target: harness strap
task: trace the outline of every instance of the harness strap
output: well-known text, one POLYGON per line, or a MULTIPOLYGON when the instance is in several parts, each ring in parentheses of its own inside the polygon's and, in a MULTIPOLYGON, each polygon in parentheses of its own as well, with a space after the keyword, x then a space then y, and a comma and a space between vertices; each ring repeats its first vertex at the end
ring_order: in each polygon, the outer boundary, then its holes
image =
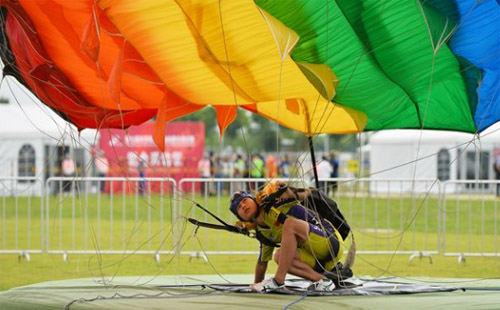
POLYGON ((288 188, 288 186, 282 186, 275 192, 264 198, 261 204, 261 205, 266 213, 269 209, 277 204, 281 201, 280 197, 288 188))
POLYGON ((265 236, 258 230, 256 230, 256 234, 255 236, 257 240, 258 240, 265 245, 273 247, 280 247, 280 244, 274 242, 269 239, 265 236))
POLYGON ((227 223, 211 212, 207 209, 200 205, 199 203, 195 202, 194 202, 196 206, 204 211, 210 215, 223 225, 228 227, 232 226, 227 223))
POLYGON ((288 217, 288 216, 280 211, 275 207, 271 207, 268 212, 268 216, 273 220, 275 221, 275 226, 279 226, 280 222, 283 225, 288 217))
POLYGON ((252 238, 254 237, 253 233, 252 233, 246 229, 240 228, 236 226, 228 225, 221 225, 203 222, 197 220, 192 218, 188 218, 188 221, 193 224, 199 227, 211 228, 212 229, 225 230, 231 232, 242 234, 248 236, 252 238))

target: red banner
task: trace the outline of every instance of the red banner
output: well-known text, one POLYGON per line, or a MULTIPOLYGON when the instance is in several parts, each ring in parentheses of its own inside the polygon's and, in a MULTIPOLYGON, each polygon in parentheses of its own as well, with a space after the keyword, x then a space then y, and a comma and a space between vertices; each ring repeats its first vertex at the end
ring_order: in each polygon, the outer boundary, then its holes
MULTIPOLYGON (((203 157, 204 149, 205 128, 203 122, 175 122, 166 124, 165 147, 165 152, 161 152, 156 146, 152 137, 154 123, 149 122, 139 126, 133 126, 126 130, 100 130, 100 148, 109 163, 108 177, 170 177, 178 180, 189 177, 199 177, 198 166, 198 161, 203 157)), ((152 182, 151 185, 137 182, 128 182, 126 192, 136 191, 138 186, 140 191, 149 190, 150 185, 152 192, 158 192, 160 188, 160 182, 152 182)), ((113 186, 113 191, 123 192, 123 186, 118 183, 113 186)), ((165 185, 167 191, 171 190, 170 186, 165 185)), ((109 191, 109 186, 106 186, 106 191, 109 191)))

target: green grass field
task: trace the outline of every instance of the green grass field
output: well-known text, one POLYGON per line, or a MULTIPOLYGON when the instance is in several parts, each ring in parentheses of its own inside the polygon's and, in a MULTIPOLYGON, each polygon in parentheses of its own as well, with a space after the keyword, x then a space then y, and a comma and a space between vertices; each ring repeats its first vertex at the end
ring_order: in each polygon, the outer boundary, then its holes
MULTIPOLYGON (((37 198, 22 198, 2 197, 3 202, 0 206, 0 250, 40 249, 42 245, 42 234, 49 233, 48 244, 44 244, 49 251, 69 251, 68 261, 64 262, 61 254, 31 254, 31 262, 19 258, 17 254, 0 254, 0 290, 43 281, 73 278, 134 275, 177 275, 247 273, 253 273, 256 255, 208 255, 209 263, 200 258, 183 255, 161 255, 160 263, 155 262, 153 253, 157 251, 171 252, 178 249, 181 253, 211 251, 257 251, 258 245, 256 241, 240 235, 200 228, 195 235, 195 227, 185 221, 185 217, 193 217, 203 221, 215 222, 209 215, 194 206, 190 200, 195 200, 230 223, 236 219, 227 210, 229 196, 205 197, 190 196, 175 200, 152 196, 117 195, 111 198, 106 195, 90 195, 81 197, 65 196, 53 196, 45 203, 50 207, 46 213, 48 226, 42 232, 41 221, 41 201, 37 198), (152 254, 125 255, 126 251, 146 251, 152 254), (85 250, 88 254, 70 254, 74 250, 85 250), (174 210, 173 205, 181 208, 181 218, 174 210), (108 251, 122 254, 104 254, 108 251)), ((427 258, 408 262, 409 254, 393 255, 365 255, 361 251, 434 251, 444 244, 438 237, 438 231, 446 230, 446 249, 451 252, 477 252, 498 253, 499 242, 496 236, 498 219, 496 199, 482 200, 454 199, 446 202, 446 210, 440 209, 437 197, 430 196, 425 199, 413 199, 409 197, 351 197, 345 196, 338 199, 339 204, 354 229, 359 252, 354 270, 357 275, 411 277, 415 276, 488 278, 500 276, 500 260, 495 257, 467 257, 466 264, 458 264, 457 257, 432 256, 432 265, 427 258), (444 216, 447 221, 445 227, 437 220, 444 216)), ((269 272, 276 270, 273 263, 269 272)))

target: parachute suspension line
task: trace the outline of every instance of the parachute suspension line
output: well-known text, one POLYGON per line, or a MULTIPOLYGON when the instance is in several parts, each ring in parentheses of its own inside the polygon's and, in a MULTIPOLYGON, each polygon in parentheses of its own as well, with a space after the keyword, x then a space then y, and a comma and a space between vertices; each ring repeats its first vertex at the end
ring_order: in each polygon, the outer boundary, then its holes
MULTIPOLYGON (((277 107, 278 107, 277 119, 280 119, 280 105, 281 97, 282 91, 281 93, 282 87, 282 75, 283 69, 284 57, 281 57, 280 68, 279 77, 278 96, 278 103, 277 107)), ((280 145, 279 141, 280 131, 280 126, 278 122, 276 122, 276 154, 280 154, 280 145)))
MULTIPOLYGON (((156 276, 161 276, 166 269, 166 268, 170 266, 174 260, 175 259, 180 257, 180 255, 171 255, 171 257, 159 268, 158 269, 156 274, 148 280, 141 283, 139 284, 141 285, 145 285, 153 281, 156 276)), ((183 242, 180 237, 172 246, 172 248, 180 251, 191 239, 192 238, 186 238, 183 242)), ((181 232, 183 236, 186 232, 187 226, 185 221, 182 221, 181 232)), ((172 229, 169 234, 163 240, 167 240, 169 236, 173 231, 172 229)), ((163 243, 165 241, 162 241, 162 245, 163 243)), ((207 255, 204 252, 205 256, 207 255)))
MULTIPOLYGON (((399 240, 394 251, 391 256, 387 267, 385 270, 377 267, 383 274, 389 272, 389 268, 391 265, 395 257, 397 251, 400 247, 402 243, 404 235, 410 228, 415 222, 417 216, 420 212, 425 203, 426 200, 430 193, 432 188, 438 181, 437 178, 431 185, 429 189, 425 194, 425 196, 420 204, 414 210, 413 214, 409 212, 405 220, 405 226, 400 233, 395 235, 394 237, 399 237, 399 240)), ((467 142, 463 150, 459 149, 460 153, 456 156, 454 160, 450 162, 450 166, 457 160, 468 147, 469 145, 474 144, 475 137, 471 141, 467 142)), ((417 162, 421 159, 417 157, 414 162, 417 162)), ((414 198, 413 195, 414 191, 412 191, 412 202, 414 198)), ((414 203, 412 205, 416 206, 414 203)), ((441 212, 442 210, 437 211, 441 212)), ((429 156, 423 157, 425 158, 429 156)))
POLYGON ((207 262, 215 273, 221 278, 228 283, 232 283, 231 281, 226 278, 219 272, 218 272, 216 268, 210 260, 209 257, 204 249, 203 243, 201 241, 198 237, 198 236, 195 235, 194 237, 197 241, 203 253, 203 257, 205 257, 207 262))
MULTIPOLYGON (((125 123, 123 115, 123 112, 121 104, 121 86, 123 74, 123 64, 125 60, 125 52, 127 41, 124 39, 123 45, 121 50, 118 56, 118 61, 121 63, 117 63, 116 71, 117 70, 118 71, 115 82, 117 83, 119 88, 115 91, 119 92, 117 105, 120 117, 122 128, 125 128, 125 123)), ((109 85, 108 88, 109 90, 109 85)))
MULTIPOLYGON (((336 103, 332 101, 335 95, 331 98, 327 95, 325 99, 329 102, 327 103, 334 105, 334 108, 327 112, 326 113, 327 108, 323 112, 322 111, 314 131, 317 132, 321 131, 328 121, 330 117, 334 110, 336 103)), ((326 5, 326 40, 324 48, 325 48, 325 63, 328 64, 329 54, 329 43, 330 33, 329 29, 330 23, 330 10, 329 3, 327 0, 326 5)), ((318 91, 318 97, 316 101, 316 105, 312 114, 316 116, 316 109, 320 100, 322 100, 322 96, 318 91)), ((336 91, 335 85, 333 89, 333 95, 336 91)), ((333 71, 335 79, 339 80, 333 71)), ((310 133, 312 128, 307 128, 310 133)), ((312 119, 311 118, 308 114, 308 119, 312 119)), ((308 125, 310 127, 309 122, 308 125)), ((314 165, 316 164, 314 161, 314 165)), ((306 112, 310 113, 309 111, 306 112)))
POLYGON ((212 229, 225 230, 231 232, 242 234, 249 237, 253 238, 256 236, 246 229, 238 227, 239 226, 230 225, 207 209, 202 206, 198 203, 194 201, 191 202, 197 206, 197 207, 204 211, 218 221, 222 225, 203 222, 197 220, 192 218, 188 218, 189 222, 197 226, 195 233, 195 235, 199 227, 211 228, 212 229))
MULTIPOLYGON (((234 80, 232 76, 231 66, 229 58, 227 46, 226 42, 226 38, 223 20, 222 17, 222 10, 221 6, 222 4, 222 0, 219 0, 218 3, 219 15, 219 19, 221 30, 225 55, 226 59, 227 68, 229 77, 230 77, 232 93, 233 95, 233 99, 236 106, 236 116, 230 121, 233 122, 237 116, 237 112, 238 106, 236 93, 235 88, 235 84, 234 80)), ((228 120, 231 114, 232 113, 226 113, 224 122, 224 126, 226 126, 227 127, 223 129, 225 130, 227 128, 228 120)), ((220 138, 220 142, 223 142, 224 137, 221 134, 220 138)))
POLYGON ((308 136, 309 146, 311 156, 313 172, 314 174, 315 183, 315 187, 319 190, 319 182, 317 170, 315 155, 314 146, 313 140, 311 136, 308 136))
MULTIPOLYGON (((31 119, 26 111, 20 103, 20 100, 16 94, 14 90, 14 85, 11 85, 10 81, 6 79, 6 84, 8 88, 10 93, 13 97, 15 102, 20 109, 23 113, 25 117, 29 120, 30 124, 39 131, 41 132, 47 137, 54 140, 59 144, 63 137, 60 138, 53 136, 49 133, 43 130, 36 124, 31 119)), ((58 131, 60 128, 56 122, 52 115, 49 114, 44 106, 33 98, 32 94, 28 94, 23 87, 19 87, 17 84, 17 89, 21 91, 25 95, 29 98, 32 103, 39 107, 41 111, 49 117, 57 127, 58 131)), ((63 132, 60 132, 62 136, 63 132)))
MULTIPOLYGON (((104 84, 105 78, 104 78, 101 66, 99 64, 99 55, 95 55, 95 59, 92 59, 92 57, 89 57, 95 65, 96 72, 98 77, 101 82, 97 84, 98 86, 100 97, 103 103, 105 101, 106 85, 104 84)), ((92 5, 92 16, 96 34, 97 40, 99 45, 101 44, 100 23, 98 16, 95 5, 92 5)), ((123 128, 124 121, 123 116, 122 110, 119 101, 118 104, 118 109, 120 112, 122 127, 123 128)), ((118 54, 116 62, 120 58, 120 54, 118 54)), ((100 52, 100 47, 98 52, 100 52)), ((101 125, 99 123, 99 128, 101 125)))
POLYGON ((429 24, 429 22, 425 13, 423 7, 422 3, 418 2, 417 2, 421 15, 425 22, 427 31, 428 31, 428 35, 433 51, 435 55, 436 51, 436 46, 437 44, 433 41, 433 37, 431 32, 431 28, 429 24))
MULTIPOLYGON (((218 4, 219 12, 219 19, 221 27, 221 30, 223 38, 223 42, 226 59, 228 73, 230 78, 232 91, 233 95, 233 99, 238 111, 238 106, 236 93, 235 89, 234 80, 232 76, 231 64, 230 64, 226 40, 224 25, 222 18, 222 11, 221 4, 222 0, 219 0, 218 4)), ((248 149, 248 145, 244 128, 241 126, 241 133, 244 145, 245 152, 247 156, 247 158, 251 158, 250 153, 248 149)), ((250 159, 246 164, 253 163, 250 159)), ((248 171, 250 171, 250 165, 248 165, 248 171)), ((221 137, 220 142, 222 142, 223 137, 221 137)))
MULTIPOLYGON (((100 247, 95 237, 93 239, 97 254, 99 275, 98 276, 102 278, 104 274, 102 271, 103 268, 108 268, 114 266, 116 268, 112 275, 113 278, 118 274, 123 262, 129 258, 135 252, 146 245, 152 240, 162 235, 163 229, 158 230, 151 235, 149 235, 147 239, 138 243, 137 236, 139 230, 142 225, 141 223, 137 222, 130 234, 123 239, 124 244, 127 247, 132 244, 133 237, 136 236, 136 248, 130 253, 123 253, 118 262, 105 266, 104 266, 100 251, 100 247)), ((155 202, 151 201, 152 196, 148 195, 140 198, 136 197, 136 205, 139 198, 144 204, 145 202, 147 208, 155 209, 155 202)), ((172 234, 174 228, 172 228, 165 237, 162 236, 160 245, 158 246, 158 250, 160 250, 168 239, 172 234)), ((183 246, 181 239, 177 242, 173 244, 173 249, 177 249, 183 246)), ((178 255, 173 255, 165 264, 169 266, 178 255)), ((140 161, 144 161, 139 154, 134 151, 135 157, 140 161)), ((91 234, 95 235, 95 228, 91 223, 90 226, 91 234)), ((128 171, 126 171, 124 167, 121 167, 123 175, 128 175, 128 171)), ((111 148, 116 149, 112 140, 111 148)), ((94 274, 89 263, 89 271, 94 274)), ((166 268, 166 266, 159 271, 158 275, 166 268)), ((172 227, 176 225, 174 220, 172 227)), ((161 155, 165 158, 165 154, 161 155)), ((128 136, 128 131, 125 132, 128 136)), ((119 141, 124 142, 119 139, 119 141)))
MULTIPOLYGON (((411 210, 409 210, 406 220, 408 230, 412 225, 414 230, 416 218, 420 212, 433 187, 437 184, 438 180, 434 181, 427 190, 421 203, 418 203, 415 190, 416 184, 416 174, 419 156, 421 150, 423 135, 423 131, 427 118, 429 108, 431 93, 433 86, 437 53, 449 37, 450 36, 446 36, 446 31, 448 27, 448 20, 447 18, 437 42, 435 42, 432 34, 430 25, 421 3, 418 3, 418 5, 427 28, 429 40, 433 50, 432 61, 430 71, 430 75, 428 83, 428 88, 426 98, 426 102, 424 110, 419 113, 420 124, 421 128, 415 156, 415 162, 412 168, 413 172, 411 188, 411 210)), ((401 245, 404 236, 404 232, 402 232, 399 237, 399 241, 396 248, 389 261, 389 267, 392 263, 396 252, 401 245)), ((414 242, 415 235, 413 233, 412 237, 414 242)))
POLYGON ((287 310, 288 309, 292 306, 300 302, 309 296, 306 294, 303 295, 297 299, 288 304, 283 307, 283 310, 287 310))
MULTIPOLYGON (((425 107, 424 111, 420 111, 419 110, 420 129, 420 133, 415 156, 415 163, 413 167, 411 190, 411 204, 415 209, 415 198, 416 174, 418 162, 423 136, 423 131, 427 117, 428 109, 430 103, 430 99, 434 77, 435 66, 437 53, 440 48, 443 44, 441 42, 445 33, 448 23, 447 19, 440 36, 438 42, 434 42, 429 21, 424 11, 423 6, 419 1, 418 3, 419 9, 423 18, 425 22, 428 33, 429 40, 433 50, 432 63, 430 71, 430 76, 427 93, 425 107), (423 115, 420 114, 423 112, 423 115)), ((414 226, 414 221, 420 209, 420 208, 414 210, 414 214, 412 216, 412 220, 414 226)), ((435 183, 435 181, 427 191, 426 196, 427 196, 435 183)), ((398 248, 402 241, 403 235, 402 234, 399 241, 398 248)))
POLYGON ((202 206, 198 203, 193 201, 196 206, 204 211, 210 215, 218 221, 225 226, 231 226, 207 209, 202 206))
POLYGON ((223 42, 225 55, 226 59, 227 68, 231 83, 231 85, 233 96, 234 103, 238 106, 236 94, 234 84, 234 80, 232 76, 231 66, 229 58, 226 40, 224 25, 222 18, 222 7, 221 9, 222 0, 219 0, 218 3, 219 15, 219 19, 220 23, 223 42))
MULTIPOLYGON (((161 275, 165 270, 175 259, 179 257, 179 255, 171 255, 164 263, 162 262, 156 270, 157 270, 156 274, 147 277, 150 280, 146 280, 139 283, 139 279, 140 281, 142 276, 132 282, 135 284, 141 286, 146 285, 154 280, 157 276, 161 275)), ((191 240, 190 238, 186 238, 183 243, 179 237, 178 240, 172 244, 172 248, 175 252, 178 249, 182 249, 185 244, 191 240)), ((161 231, 157 231, 159 232, 154 233, 151 237, 141 243, 137 245, 137 250, 138 249, 144 246, 151 240, 161 234, 161 231)), ((158 250, 160 250, 167 239, 174 233, 173 227, 169 232, 167 236, 163 238, 161 243, 158 247, 158 250)), ((129 258, 133 253, 129 253, 131 254, 124 255, 122 260, 116 264, 121 264, 121 262, 129 258)), ((181 227, 182 232, 183 234, 186 227, 185 225, 181 227)), ((172 227, 176 226, 176 221, 173 221, 172 227)), ((135 227, 133 233, 137 232, 138 227, 135 227)), ((152 261, 148 264, 152 265, 152 261)))

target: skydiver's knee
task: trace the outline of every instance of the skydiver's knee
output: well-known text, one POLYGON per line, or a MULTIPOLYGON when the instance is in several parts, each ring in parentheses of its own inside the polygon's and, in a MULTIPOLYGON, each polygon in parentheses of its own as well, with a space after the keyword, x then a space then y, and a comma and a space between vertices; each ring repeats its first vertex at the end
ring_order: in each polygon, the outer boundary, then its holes
POLYGON ((292 218, 288 218, 283 225, 282 235, 293 235, 297 236, 298 239, 302 241, 306 239, 309 232, 308 229, 308 223, 304 221, 297 219, 292 218))
POLYGON ((295 233, 297 230, 297 220, 293 218, 287 218, 283 225, 282 233, 284 234, 289 233, 295 233))
POLYGON ((288 229, 289 229, 290 226, 294 219, 292 218, 287 218, 283 223, 283 230, 288 229))

